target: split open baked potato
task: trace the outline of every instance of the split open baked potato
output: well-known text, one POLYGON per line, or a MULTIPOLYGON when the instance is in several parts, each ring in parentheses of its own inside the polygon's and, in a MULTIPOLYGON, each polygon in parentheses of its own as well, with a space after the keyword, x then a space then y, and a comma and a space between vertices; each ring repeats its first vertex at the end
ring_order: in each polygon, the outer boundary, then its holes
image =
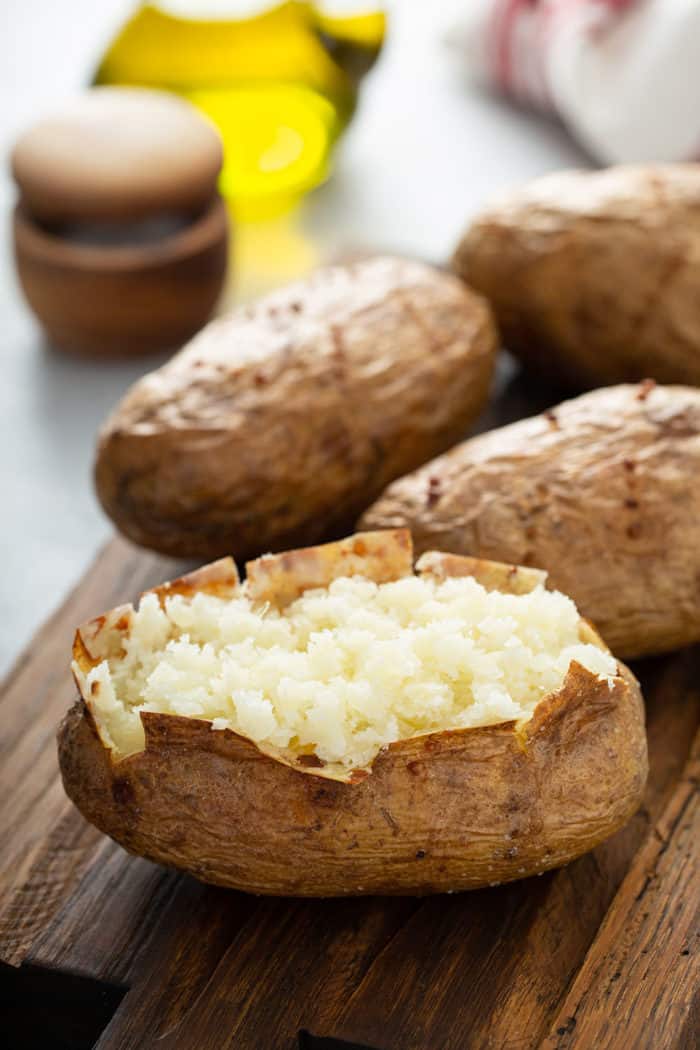
POLYGON ((225 559, 145 595, 138 610, 123 605, 79 628, 74 645, 74 674, 81 695, 59 729, 60 766, 66 790, 85 817, 132 852, 187 871, 205 881, 261 894, 316 896, 431 893, 466 889, 516 879, 564 864, 615 832, 640 803, 647 770, 643 707, 637 682, 564 596, 545 590, 541 571, 433 552, 422 557, 414 574, 410 534, 399 530, 356 535, 334 544, 263 557, 247 566, 247 582, 241 585, 233 561, 225 559))

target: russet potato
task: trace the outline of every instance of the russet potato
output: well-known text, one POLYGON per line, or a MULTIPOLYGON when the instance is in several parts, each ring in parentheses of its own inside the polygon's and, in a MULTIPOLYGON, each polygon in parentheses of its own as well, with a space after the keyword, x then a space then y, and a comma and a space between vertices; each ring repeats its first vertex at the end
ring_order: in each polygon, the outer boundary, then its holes
POLYGON ((361 518, 360 528, 410 528, 418 552, 434 548, 545 569, 553 586, 573 598, 582 615, 593 622, 615 655, 624 659, 668 651, 700 641, 700 545, 696 533, 700 519, 700 389, 659 386, 648 382, 600 389, 563 403, 544 413, 470 439, 393 484, 361 518))
POLYGON ((392 258, 375 258, 351 264, 327 268, 208 325, 190 344, 163 367, 135 383, 101 430, 95 470, 96 488, 103 507, 121 531, 134 542, 174 556, 208 560, 229 553, 240 559, 342 535, 389 481, 421 464, 460 439, 486 402, 497 348, 497 335, 488 305, 453 276, 417 262, 392 258))
POLYGON ((509 194, 476 216, 455 251, 452 268, 471 286, 489 298, 508 349, 543 376, 576 389, 653 378, 664 383, 700 384, 700 164, 613 167, 599 172, 567 171, 546 175, 509 194))
MULTIPOLYGON (((210 720, 151 711, 140 712, 145 735, 142 748, 124 758, 109 745, 105 714, 86 676, 108 655, 120 653, 129 633, 134 610, 124 605, 80 628, 74 646, 76 678, 82 694, 59 729, 60 766, 66 791, 87 819, 131 852, 189 872, 205 881, 256 893, 320 897, 365 894, 420 894, 467 889, 516 879, 562 865, 590 849, 621 827, 639 805, 648 771, 643 706, 637 682, 625 667, 612 661, 611 677, 601 677, 572 661, 560 688, 540 700, 530 719, 435 732, 394 741, 382 749, 369 768, 348 772, 287 750, 265 747, 229 729, 214 730, 210 720)), ((358 575, 381 583, 413 576, 412 548, 407 531, 360 534, 331 545, 267 557, 247 567, 253 601, 283 609, 308 589, 328 588, 337 578, 358 575)), ((472 576, 486 591, 528 596, 543 583, 543 574, 535 570, 432 552, 418 562, 418 575, 438 581, 472 576)), ((234 564, 227 559, 155 591, 161 602, 173 595, 234 597, 242 591, 234 564)), ((577 632, 581 642, 608 652, 592 627, 580 619, 577 632)))

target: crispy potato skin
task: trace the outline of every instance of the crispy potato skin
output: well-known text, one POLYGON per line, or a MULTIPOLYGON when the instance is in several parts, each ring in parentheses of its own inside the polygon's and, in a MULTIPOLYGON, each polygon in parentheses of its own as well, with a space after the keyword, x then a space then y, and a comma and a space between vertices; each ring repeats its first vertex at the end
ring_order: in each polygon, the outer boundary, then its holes
POLYGON ((546 413, 471 439, 394 484, 361 519, 362 528, 410 527, 418 552, 434 548, 546 569, 551 585, 574 599, 582 615, 593 621, 613 653, 625 659, 675 649, 700 640, 700 390, 644 384, 600 389, 563 404, 546 413))
POLYGON ((647 770, 643 707, 637 683, 626 668, 610 687, 574 664, 561 691, 542 702, 521 737, 511 723, 420 737, 394 744, 376 759, 371 775, 355 783, 341 783, 287 767, 231 731, 212 731, 208 722, 158 714, 145 714, 146 750, 115 764, 101 742, 85 704, 80 700, 68 713, 59 732, 60 763, 66 791, 87 819, 131 852, 189 872, 204 881, 262 894, 322 897, 367 894, 422 894, 465 889, 512 880, 559 866, 590 849, 623 825, 640 803, 647 770))
MULTIPOLYGON (((255 893, 318 897, 366 894, 422 894, 465 889, 521 878, 565 863, 593 847, 623 825, 639 805, 648 771, 643 705, 637 681, 622 664, 609 684, 573 662, 561 689, 540 701, 532 719, 519 732, 514 723, 436 733, 396 742, 379 754, 369 771, 340 772, 306 765, 299 756, 263 750, 229 729, 212 731, 210 721, 144 712, 145 750, 117 761, 102 740, 93 716, 92 691, 85 691, 59 728, 59 759, 65 790, 87 819, 131 852, 190 872, 201 880, 255 893)), ((257 585, 269 600, 283 607, 296 587, 324 585, 349 570, 379 581, 411 574, 410 535, 399 531, 354 536, 326 547, 260 559, 257 585)), ((432 552, 416 568, 438 578, 474 574, 487 588, 524 594, 542 581, 532 570, 432 552)), ((73 655, 82 671, 94 666, 106 652, 117 651, 129 626, 123 608, 91 621, 77 632, 73 655)), ((211 592, 238 587, 234 566, 221 562, 157 590, 157 594, 211 592)), ((581 640, 603 645, 593 628, 581 621, 581 640)))
POLYGON ((162 368, 140 380, 122 400, 102 430, 95 469, 96 487, 102 505, 121 531, 133 541, 171 555, 205 559, 231 553, 239 560, 349 532, 358 514, 381 492, 388 482, 454 444, 482 408, 488 393, 498 341, 489 307, 456 278, 414 261, 379 258, 324 270, 213 323, 162 368))
POLYGON ((572 171, 539 178, 478 216, 457 247, 452 263, 456 272, 491 301, 507 347, 529 365, 575 389, 653 377, 662 382, 700 384, 700 164, 616 167, 597 173, 572 171))

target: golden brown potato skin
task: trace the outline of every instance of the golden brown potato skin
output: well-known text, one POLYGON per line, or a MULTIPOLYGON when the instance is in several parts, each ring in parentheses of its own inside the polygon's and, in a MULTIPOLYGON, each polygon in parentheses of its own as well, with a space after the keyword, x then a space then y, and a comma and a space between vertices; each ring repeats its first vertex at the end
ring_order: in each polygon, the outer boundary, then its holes
MULTIPOLYGON (((339 773, 304 764, 298 756, 265 754, 253 743, 232 731, 212 731, 210 721, 153 713, 142 714, 146 749, 116 762, 101 739, 93 718, 90 691, 69 711, 59 731, 59 760, 66 791, 87 819, 132 852, 190 872, 202 880, 256 893, 301 896, 338 896, 364 894, 421 894, 466 889, 521 878, 565 863, 598 844, 625 823, 639 805, 648 771, 643 705, 637 681, 622 664, 609 684, 573 662, 560 691, 541 700, 531 721, 518 731, 514 723, 436 733, 394 743, 376 757, 370 772, 339 773)), ((301 587, 326 585, 339 574, 355 571, 379 581, 411 574, 410 537, 406 532, 358 535, 334 545, 265 559, 258 583, 276 605, 289 600, 285 573, 301 587)), ((536 572, 433 552, 419 561, 417 570, 436 577, 474 575, 488 588, 524 594, 542 581, 536 572)), ((80 628, 73 651, 80 668, 87 670, 119 643, 120 632, 128 631, 128 606, 80 628)), ((238 587, 231 564, 221 562, 155 593, 217 592, 238 587)), ((591 627, 581 621, 581 639, 603 645, 591 627)))
POLYGON ((392 485, 361 520, 362 528, 410 527, 418 552, 435 548, 546 569, 552 586, 573 598, 582 614, 593 622, 613 652, 624 659, 668 651, 700 640, 700 390, 680 387, 659 387, 649 383, 600 389, 560 405, 552 411, 473 438, 392 485))
POLYGON ((611 691, 607 684, 574 664, 562 690, 542 703, 521 738, 511 723, 419 737, 392 745, 375 762, 372 774, 357 783, 341 783, 290 768, 259 752, 255 745, 229 731, 211 731, 208 722, 157 714, 145 715, 147 749, 115 765, 100 740, 82 700, 69 711, 59 733, 60 760, 65 789, 87 819, 131 852, 186 870, 202 880, 255 893, 318 897, 366 894, 420 894, 466 889, 516 879, 562 865, 596 845, 624 824, 639 805, 646 777, 646 745, 642 704, 637 683, 626 670, 611 691))
POLYGON ((477 216, 454 253, 453 266, 456 272, 491 301, 507 347, 530 366, 577 389, 650 377, 663 382, 700 385, 700 169, 700 164, 616 167, 597 173, 574 171, 558 173, 538 179, 477 216))
POLYGON ((136 384, 117 407, 101 433, 96 465, 96 486, 102 505, 121 531, 135 542, 174 556, 212 559, 229 552, 240 559, 341 534, 392 479, 419 465, 460 439, 487 397, 497 345, 496 332, 488 306, 456 278, 414 261, 377 258, 324 270, 213 323, 171 361, 136 384))

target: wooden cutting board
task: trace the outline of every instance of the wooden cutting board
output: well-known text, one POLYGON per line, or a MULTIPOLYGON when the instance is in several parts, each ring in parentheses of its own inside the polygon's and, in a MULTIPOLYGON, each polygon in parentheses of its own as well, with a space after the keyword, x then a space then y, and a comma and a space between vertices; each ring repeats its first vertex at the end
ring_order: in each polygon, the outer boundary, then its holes
MULTIPOLYGON (((193 879, 130 856, 84 821, 63 793, 57 766, 54 730, 75 696, 67 665, 75 625, 182 571, 183 565, 112 540, 64 604, 38 633, 6 682, 0 700, 0 1040, 8 1050, 148 1050, 287 1050, 360 1044, 383 1050, 576 1050, 689 1048, 698 1046, 700 965, 700 807, 696 785, 700 760, 700 649, 636 664, 647 704, 651 772, 644 805, 626 828, 591 854, 561 870, 521 882, 476 892, 422 899, 365 899, 319 902, 256 898, 199 884, 193 879)), ((533 412, 557 399, 512 380, 481 423, 488 427, 533 412)))

